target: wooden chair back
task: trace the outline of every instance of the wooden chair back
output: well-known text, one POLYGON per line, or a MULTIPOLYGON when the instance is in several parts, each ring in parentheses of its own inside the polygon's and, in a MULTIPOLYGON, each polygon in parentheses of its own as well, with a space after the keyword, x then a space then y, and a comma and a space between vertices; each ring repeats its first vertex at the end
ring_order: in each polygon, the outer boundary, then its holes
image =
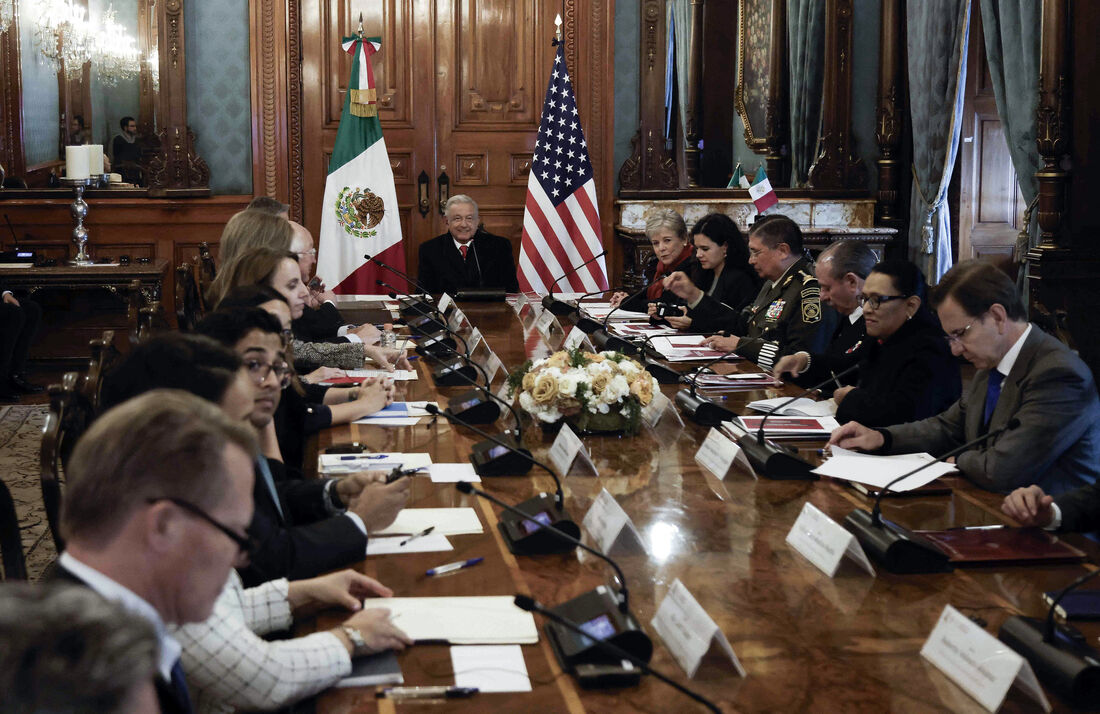
POLYGON ((88 371, 80 386, 80 390, 84 398, 91 406, 93 412, 98 413, 100 405, 100 394, 104 376, 111 370, 120 358, 120 354, 114 345, 114 331, 106 330, 99 339, 90 340, 89 344, 91 355, 89 362, 88 371))
POLYGON ((58 553, 63 552, 64 544, 58 528, 61 508, 63 476, 76 443, 95 417, 92 407, 78 388, 81 377, 76 371, 64 374, 61 383, 49 386, 50 406, 44 428, 40 451, 40 484, 49 527, 58 553))
POLYGON ((175 308, 178 328, 183 332, 193 332, 197 323, 201 318, 203 310, 202 301, 199 295, 194 273, 191 264, 183 262, 176 269, 175 308))
POLYGON ((127 314, 128 334, 128 340, 131 345, 136 345, 139 341, 140 322, 141 310, 144 305, 145 301, 141 291, 141 282, 137 279, 133 279, 128 286, 128 294, 127 298, 128 304, 127 314))
POLYGON ((0 480, 0 559, 2 559, 4 581, 27 579, 25 556, 22 546, 19 522, 14 501, 6 484, 0 480))

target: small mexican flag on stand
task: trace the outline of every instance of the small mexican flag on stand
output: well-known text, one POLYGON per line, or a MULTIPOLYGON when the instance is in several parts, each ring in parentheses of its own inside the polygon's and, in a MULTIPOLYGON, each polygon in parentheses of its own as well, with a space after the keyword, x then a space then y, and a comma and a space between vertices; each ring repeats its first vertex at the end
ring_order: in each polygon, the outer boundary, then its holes
POLYGON ((759 214, 778 203, 778 199, 770 183, 763 167, 759 167, 751 186, 748 187, 749 193, 759 214))
POLYGON ((322 209, 317 275, 339 294, 376 294, 387 290, 377 287, 378 278, 401 286, 401 280, 373 262, 366 263, 365 254, 404 272, 406 263, 393 175, 377 112, 377 95, 370 57, 381 49, 380 38, 365 38, 361 34, 343 39, 342 47, 353 59, 347 92, 330 162, 322 209))
POLYGON ((750 184, 741 167, 740 163, 738 163, 726 188, 742 188, 746 189, 750 188, 750 184))

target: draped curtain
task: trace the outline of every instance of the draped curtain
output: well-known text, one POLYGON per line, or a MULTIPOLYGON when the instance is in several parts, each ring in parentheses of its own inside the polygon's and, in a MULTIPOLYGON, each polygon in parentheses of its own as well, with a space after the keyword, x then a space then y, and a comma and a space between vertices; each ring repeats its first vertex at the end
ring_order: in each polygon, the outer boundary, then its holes
POLYGON ((923 0, 906 4, 908 66, 913 144, 913 186, 911 200, 909 238, 909 256, 924 272, 931 284, 936 284, 952 263, 951 250, 950 217, 946 199, 960 139, 971 0, 923 0))
MULTIPOLYGON (((980 0, 981 17, 985 40, 985 48, 998 112, 1020 188, 1026 205, 1030 206, 1037 196, 1038 184, 1035 174, 1044 164, 1036 144, 1041 30, 1041 4, 1032 0, 980 0)), ((1033 212, 1031 224, 1022 231, 1016 247, 1016 260, 1022 262, 1027 250, 1036 244, 1038 237, 1037 212, 1033 212)))
POLYGON ((669 105, 671 101, 671 81, 673 71, 678 89, 677 103, 681 127, 686 126, 686 96, 688 81, 690 59, 691 15, 691 0, 667 0, 667 10, 666 27, 670 28, 669 53, 667 61, 669 70, 666 74, 666 108, 669 108, 666 133, 666 139, 672 144, 674 140, 675 125, 669 105))
POLYGON ((823 84, 825 17, 825 3, 820 0, 788 0, 787 19, 788 23, 789 73, 790 86, 789 109, 790 142, 792 165, 792 186, 803 186, 807 182, 809 169, 816 157, 820 133, 823 84))

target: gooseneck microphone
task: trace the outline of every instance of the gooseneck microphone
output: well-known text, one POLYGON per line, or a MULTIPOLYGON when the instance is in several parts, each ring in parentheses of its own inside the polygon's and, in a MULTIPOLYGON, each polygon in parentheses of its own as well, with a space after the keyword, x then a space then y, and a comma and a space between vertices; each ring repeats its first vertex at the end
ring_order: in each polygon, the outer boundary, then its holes
POLYGON ((971 448, 984 441, 1016 428, 1021 424, 1018 418, 1013 418, 1002 427, 982 435, 888 482, 877 496, 871 511, 856 509, 845 518, 844 525, 855 535, 866 552, 878 561, 890 572, 905 574, 943 572, 951 569, 947 554, 925 538, 881 517, 881 501, 886 491, 892 486, 904 479, 971 448))
MULTIPOLYGON (((453 371, 456 376, 474 387, 475 391, 483 392, 487 397, 505 406, 511 413, 515 421, 517 437, 522 442, 522 426, 519 414, 513 405, 493 392, 491 388, 491 381, 485 368, 467 355, 463 354, 444 344, 440 346, 478 369, 486 381, 485 388, 478 385, 475 379, 471 379, 460 370, 453 371)), ((463 418, 472 423, 491 423, 499 414, 499 407, 496 414, 486 420, 476 421, 468 412, 471 406, 465 406, 463 411, 456 411, 456 407, 468 405, 470 392, 451 399, 448 411, 458 417, 463 418)), ((456 332, 455 337, 462 339, 456 332)))
MULTIPOLYGON (((407 283, 412 285, 424 295, 430 295, 430 291, 426 290, 423 285, 406 273, 380 260, 375 256, 368 254, 364 254, 364 259, 368 262, 373 262, 385 269, 405 279, 407 283)), ((402 291, 395 291, 399 293, 402 291)))
POLYGON ((395 286, 378 278, 375 284, 390 289, 389 298, 398 300, 402 315, 406 318, 404 322, 413 332, 422 335, 447 329, 445 318, 437 311, 432 303, 418 299, 402 298, 398 296, 399 292, 395 286), (434 315, 439 315, 438 320, 434 315), (409 318, 411 314, 415 318, 409 318))
POLYGON ((473 445, 469 458, 479 476, 494 476, 524 474, 528 473, 533 465, 538 465, 549 473, 557 486, 556 496, 558 503, 563 503, 564 496, 561 483, 557 475, 545 464, 535 459, 527 449, 522 448, 518 439, 510 435, 505 439, 489 434, 454 414, 440 409, 430 402, 424 408, 431 414, 440 416, 461 426, 468 428, 486 440, 473 445))
POLYGON ((1065 596, 1082 584, 1100 574, 1100 569, 1087 572, 1077 578, 1053 598, 1045 620, 1017 615, 1008 617, 998 632, 998 638, 1028 661, 1041 682, 1074 706, 1083 709, 1093 709, 1100 698, 1100 654, 1089 643, 1082 633, 1070 625, 1056 625, 1054 618, 1056 608, 1065 596))
POLYGON ((830 375, 829 379, 807 389, 777 405, 771 409, 766 413, 759 426, 756 436, 757 442, 762 445, 765 443, 765 426, 768 419, 772 416, 781 412, 785 407, 802 398, 820 390, 828 384, 838 379, 851 373, 859 368, 859 364, 855 364, 834 375, 830 375))
POLYGON ((704 363, 691 372, 690 376, 680 378, 686 383, 690 383, 690 388, 681 389, 676 394, 674 400, 684 413, 697 423, 704 426, 716 426, 725 421, 730 421, 736 418, 736 414, 724 407, 717 404, 710 400, 696 395, 696 387, 699 375, 711 366, 735 353, 736 348, 720 355, 704 363))
MULTIPOLYGON (((706 707, 710 711, 721 714, 721 710, 713 703, 701 695, 681 685, 665 675, 649 666, 648 663, 637 657, 608 639, 587 633, 581 625, 547 608, 529 596, 517 594, 514 599, 515 605, 525 611, 537 613, 578 636, 593 643, 596 648, 603 649, 610 655, 609 659, 626 660, 643 671, 653 676, 706 707)), ((577 667, 580 677, 580 670, 584 667, 577 667)))
POLYGON ((599 253, 575 267, 571 267, 560 276, 551 284, 548 295, 544 297, 542 301, 543 307, 557 316, 567 316, 576 313, 578 308, 566 302, 555 298, 555 289, 559 282, 566 277, 573 274, 607 254, 606 248, 599 253))

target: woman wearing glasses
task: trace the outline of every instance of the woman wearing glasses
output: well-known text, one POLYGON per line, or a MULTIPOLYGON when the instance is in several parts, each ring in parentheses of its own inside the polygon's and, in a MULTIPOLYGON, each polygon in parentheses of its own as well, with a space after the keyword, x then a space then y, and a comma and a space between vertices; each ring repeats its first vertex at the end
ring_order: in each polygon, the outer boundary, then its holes
POLYGON ((856 421, 867 426, 880 427, 914 421, 938 414, 958 399, 962 389, 958 364, 952 355, 937 319, 925 304, 925 283, 920 271, 912 262, 892 260, 878 263, 867 277, 860 298, 868 336, 842 358, 800 352, 780 358, 774 370, 776 377, 807 375, 808 381, 818 383, 855 364, 859 365, 857 386, 839 387, 832 395, 838 405, 836 418, 840 422, 856 421))

